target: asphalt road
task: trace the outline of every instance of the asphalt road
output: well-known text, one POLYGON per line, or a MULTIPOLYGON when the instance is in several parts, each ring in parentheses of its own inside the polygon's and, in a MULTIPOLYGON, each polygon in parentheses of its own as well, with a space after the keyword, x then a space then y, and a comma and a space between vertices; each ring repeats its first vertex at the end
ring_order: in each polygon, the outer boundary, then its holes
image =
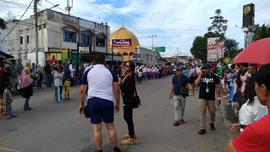
MULTIPOLYGON (((0 152, 94 152, 95 148, 91 134, 90 121, 84 118, 78 114, 79 98, 79 92, 78 88, 72 88, 72 99, 63 104, 54 104, 53 99, 54 94, 52 90, 37 91, 31 100, 32 111, 28 112, 23 111, 23 99, 19 97, 16 98, 13 104, 14 111, 19 117, 7 120, 2 117, 0 119, 0 152)), ((173 106, 168 96, 168 89, 171 81, 171 77, 161 79, 146 81, 137 85, 138 91, 142 101, 143 106, 134 111, 134 117, 136 136, 137 136, 136 145, 132 146, 121 146, 124 152, 223 152, 225 146, 229 140, 224 122, 222 111, 222 107, 217 108, 216 131, 211 131, 207 127, 207 134, 200 136, 198 135, 199 127, 197 96, 187 98, 185 119, 187 123, 176 128, 172 125, 174 115, 173 106)), ((115 115, 116 122, 119 138, 127 133, 127 127, 123 119, 122 111, 115 115)), ((106 130, 104 130, 104 152, 111 152, 111 146, 108 139, 106 130)))

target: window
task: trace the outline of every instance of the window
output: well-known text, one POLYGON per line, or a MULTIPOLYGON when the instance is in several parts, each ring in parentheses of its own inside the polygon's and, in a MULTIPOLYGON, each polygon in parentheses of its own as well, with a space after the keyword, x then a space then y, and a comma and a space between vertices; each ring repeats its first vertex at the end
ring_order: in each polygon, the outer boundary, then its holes
POLYGON ((96 46, 101 47, 105 47, 105 38, 101 37, 97 37, 96 40, 96 46))
POLYGON ((90 34, 86 33, 81 33, 80 37, 80 41, 82 46, 90 46, 91 43, 90 42, 91 39, 90 34))
POLYGON ((27 44, 29 44, 29 35, 27 35, 27 44))
POLYGON ((20 43, 22 46, 23 42, 23 36, 20 36, 20 43))
POLYGON ((63 38, 64 42, 77 42, 76 33, 77 32, 75 32, 64 30, 63 33, 63 38))

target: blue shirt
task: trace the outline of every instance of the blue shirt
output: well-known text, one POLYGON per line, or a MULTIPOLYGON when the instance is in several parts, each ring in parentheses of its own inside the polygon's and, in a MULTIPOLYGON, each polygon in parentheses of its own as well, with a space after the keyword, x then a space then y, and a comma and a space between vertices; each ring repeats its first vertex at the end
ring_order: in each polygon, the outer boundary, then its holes
POLYGON ((180 95, 180 90, 181 92, 182 87, 186 87, 186 85, 188 82, 188 78, 184 75, 180 76, 174 76, 172 79, 172 83, 174 87, 174 95, 180 95))

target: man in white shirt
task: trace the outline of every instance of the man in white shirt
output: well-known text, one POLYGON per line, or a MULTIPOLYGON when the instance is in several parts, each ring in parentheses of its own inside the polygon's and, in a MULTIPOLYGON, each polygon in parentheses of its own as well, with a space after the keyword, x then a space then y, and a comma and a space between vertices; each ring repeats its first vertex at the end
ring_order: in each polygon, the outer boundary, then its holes
POLYGON ((118 78, 116 74, 108 69, 104 66, 105 60, 105 55, 98 54, 95 58, 95 65, 91 68, 84 72, 82 79, 82 84, 80 90, 80 111, 81 115, 84 111, 84 107, 85 95, 88 87, 87 96, 87 101, 88 99, 87 107, 91 114, 91 121, 93 133, 94 140, 96 145, 97 152, 102 152, 102 121, 104 122, 108 132, 110 140, 113 146, 113 152, 122 152, 117 146, 117 135, 116 130, 114 126, 114 111, 119 113, 120 105, 120 92, 118 82, 118 78), (116 101, 114 105, 114 96, 116 101))

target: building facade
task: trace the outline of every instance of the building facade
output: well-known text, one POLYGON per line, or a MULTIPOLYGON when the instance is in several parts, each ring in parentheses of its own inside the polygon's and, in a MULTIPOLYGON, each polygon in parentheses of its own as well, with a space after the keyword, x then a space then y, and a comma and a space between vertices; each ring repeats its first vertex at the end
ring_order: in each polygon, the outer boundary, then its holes
MULTIPOLYGON (((70 59, 73 63, 78 64, 82 60, 86 62, 89 62, 91 56, 97 53, 101 53, 108 54, 108 44, 110 33, 110 27, 106 24, 101 23, 101 24, 90 21, 51 10, 46 10, 39 12, 38 17, 38 64, 44 67, 46 61, 55 60, 64 62, 70 59)), ((27 62, 35 63, 36 55, 36 42, 35 29, 34 22, 35 24, 34 15, 29 18, 21 21, 18 24, 5 40, 3 41, 2 46, 2 50, 16 58, 20 58, 27 62)), ((7 29, 1 34, 6 35, 18 21, 14 19, 12 22, 8 22, 7 29)))
POLYGON ((142 64, 153 65, 158 65, 159 63, 159 55, 158 53, 153 51, 152 49, 148 49, 146 48, 140 47, 138 53, 139 51, 140 57, 141 58, 138 58, 137 62, 142 64))
POLYGON ((110 38, 110 53, 114 54, 116 56, 120 56, 124 62, 131 61, 132 61, 143 64, 152 65, 157 65, 158 63, 159 58, 159 54, 150 49, 145 48, 140 46, 139 40, 137 38, 135 34, 126 28, 122 27, 120 28, 114 32, 112 34, 110 38))

